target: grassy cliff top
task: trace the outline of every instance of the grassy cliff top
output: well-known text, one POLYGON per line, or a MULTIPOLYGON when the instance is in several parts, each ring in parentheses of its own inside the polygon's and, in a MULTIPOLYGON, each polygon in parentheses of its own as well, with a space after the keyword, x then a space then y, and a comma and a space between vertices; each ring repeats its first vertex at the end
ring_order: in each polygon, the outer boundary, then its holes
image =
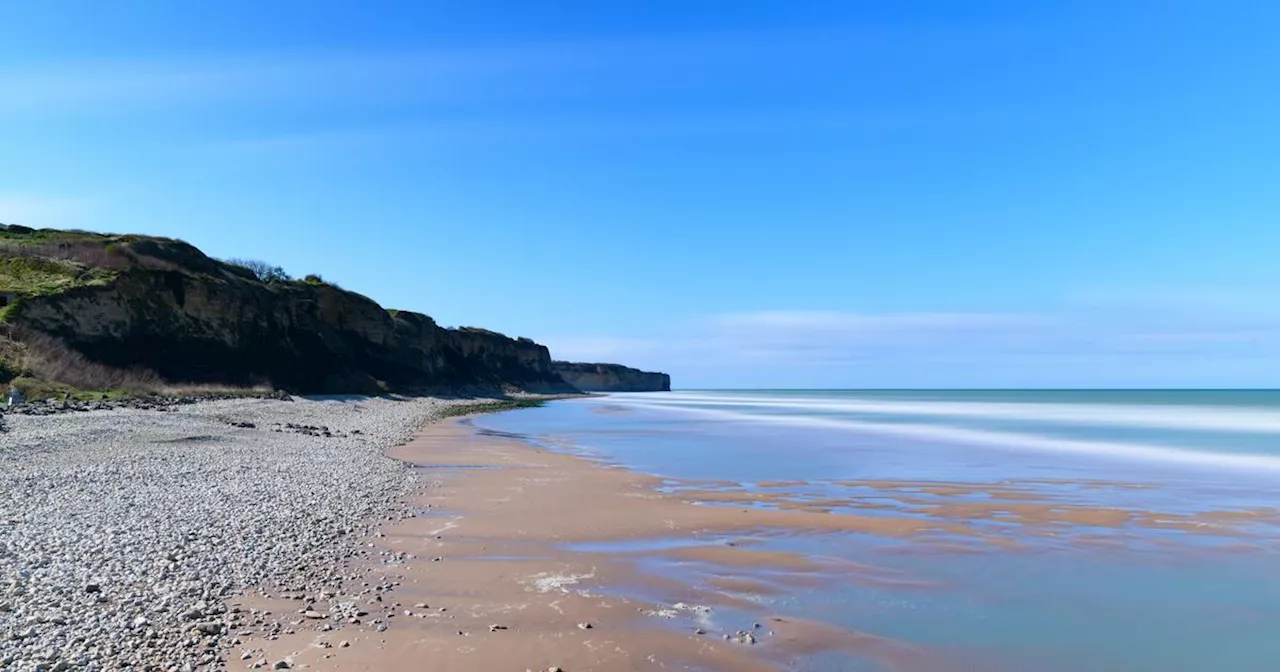
POLYGON ((136 268, 151 268, 167 270, 187 270, 195 272, 222 272, 225 265, 210 259, 193 247, 180 241, 146 236, 101 234, 72 230, 32 229, 15 225, 0 225, 0 293, 15 294, 19 297, 55 294, 77 287, 110 283, 120 272, 136 268))
POLYGON ((263 283, 285 283, 301 285, 331 285, 315 274, 294 280, 282 270, 261 262, 213 259, 185 241, 153 236, 105 234, 74 230, 36 229, 15 225, 0 224, 0 295, 15 295, 19 298, 55 294, 77 287, 108 284, 122 272, 137 270, 172 271, 198 276, 263 283))

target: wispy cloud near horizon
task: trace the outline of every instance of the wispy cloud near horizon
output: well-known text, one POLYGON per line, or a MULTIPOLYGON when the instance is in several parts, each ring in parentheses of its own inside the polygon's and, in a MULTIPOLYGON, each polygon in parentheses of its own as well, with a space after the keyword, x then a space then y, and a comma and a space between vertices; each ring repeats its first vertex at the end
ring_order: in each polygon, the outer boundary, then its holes
MULTIPOLYGON (((859 313, 842 311, 780 310, 722 314, 688 322, 648 339, 583 339, 598 346, 591 350, 594 359, 608 359, 666 369, 693 387, 735 379, 748 386, 807 380, 842 386, 985 386, 1003 380, 1018 384, 1038 379, 1047 384, 1145 385, 1196 384, 1215 369, 1235 376, 1252 361, 1263 365, 1256 370, 1260 381, 1280 370, 1280 313, 1225 316, 1218 314, 1189 314, 1185 311, 1145 311, 1129 319, 1117 318, 1116 313, 1066 309, 1047 313, 859 313)), ((574 339, 547 339, 553 350, 574 339)))

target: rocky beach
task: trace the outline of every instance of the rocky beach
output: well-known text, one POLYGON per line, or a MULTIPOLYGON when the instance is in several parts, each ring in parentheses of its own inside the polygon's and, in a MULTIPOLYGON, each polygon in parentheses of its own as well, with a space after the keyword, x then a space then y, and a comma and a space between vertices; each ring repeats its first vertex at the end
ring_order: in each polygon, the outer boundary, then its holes
POLYGON ((225 668, 227 660, 240 661, 239 638, 286 628, 227 606, 229 598, 251 589, 268 595, 286 592, 320 596, 360 577, 339 573, 349 559, 371 552, 357 543, 373 521, 405 515, 395 505, 413 481, 408 467, 383 453, 460 401, 352 397, 324 399, 244 399, 34 415, 8 412, 0 439, 0 669, 19 671, 86 669, 188 670, 225 668))

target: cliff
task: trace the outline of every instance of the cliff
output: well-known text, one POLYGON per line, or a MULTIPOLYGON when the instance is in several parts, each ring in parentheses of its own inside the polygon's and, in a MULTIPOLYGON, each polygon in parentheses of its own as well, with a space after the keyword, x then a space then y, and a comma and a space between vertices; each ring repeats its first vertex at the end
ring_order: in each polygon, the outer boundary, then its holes
POLYGON ((588 392, 637 392, 670 391, 670 376, 664 373, 648 372, 616 364, 584 363, 576 363, 556 361, 551 368, 564 380, 578 389, 588 392))
POLYGON ((327 393, 392 391, 478 393, 517 389, 534 392, 573 392, 576 387, 564 380, 544 345, 476 328, 448 329, 421 313, 386 310, 372 300, 309 275, 304 281, 210 258, 188 243, 162 238, 40 230, 0 225, 0 377, 41 373, 78 387, 94 386, 84 372, 104 370, 128 371, 169 383, 200 383, 238 386, 265 385, 300 393, 327 393), (71 358, 75 365, 49 361, 71 358))

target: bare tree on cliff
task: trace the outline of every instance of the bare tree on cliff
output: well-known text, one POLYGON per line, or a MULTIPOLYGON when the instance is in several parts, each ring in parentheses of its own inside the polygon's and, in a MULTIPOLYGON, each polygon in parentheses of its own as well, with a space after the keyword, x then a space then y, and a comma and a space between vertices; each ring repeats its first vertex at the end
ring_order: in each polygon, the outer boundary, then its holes
POLYGON ((259 281, 266 283, 278 281, 285 281, 293 279, 279 266, 274 266, 269 263, 255 260, 237 259, 227 259, 226 263, 232 264, 246 269, 250 271, 256 276, 259 281))

